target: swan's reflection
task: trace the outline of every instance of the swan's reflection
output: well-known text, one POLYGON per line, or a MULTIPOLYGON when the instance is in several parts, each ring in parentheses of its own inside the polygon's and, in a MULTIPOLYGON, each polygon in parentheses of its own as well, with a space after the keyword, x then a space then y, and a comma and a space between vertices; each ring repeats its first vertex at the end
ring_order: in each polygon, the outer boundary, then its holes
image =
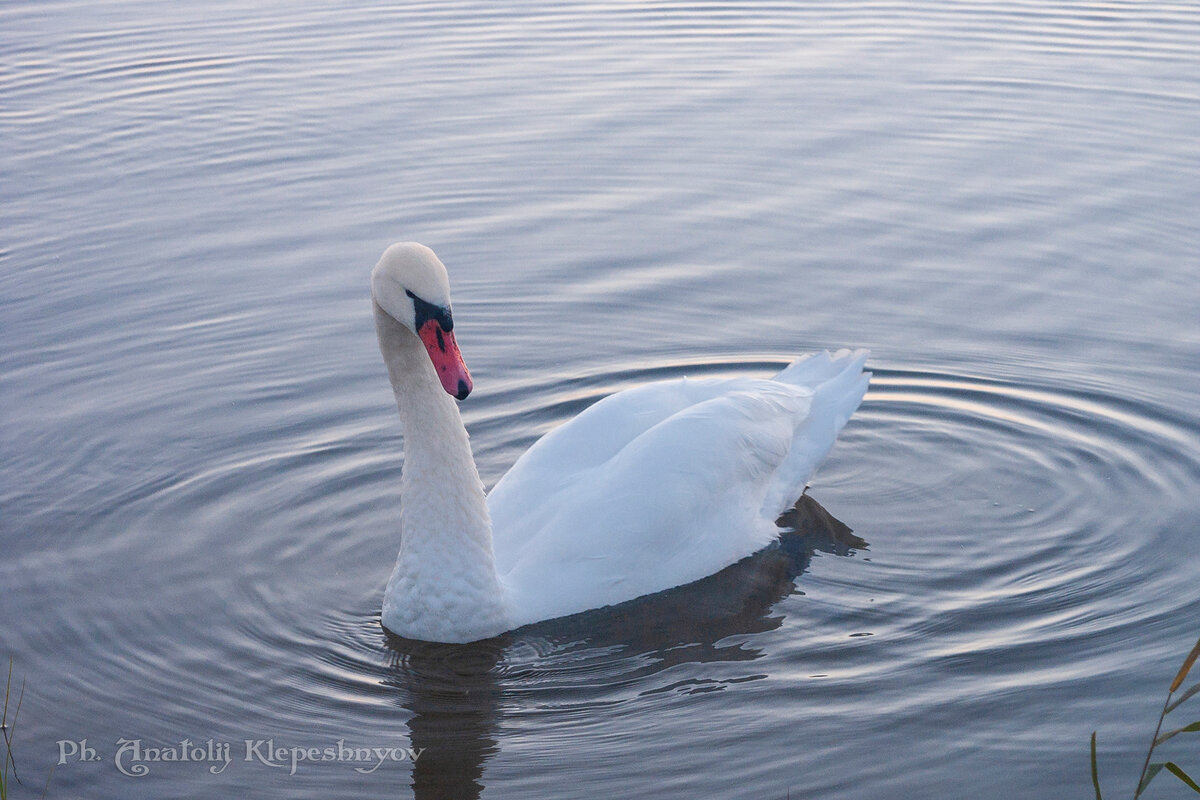
POLYGON ((502 687, 499 674, 507 643, 505 637, 464 645, 417 642, 389 635, 389 644, 399 655, 395 671, 389 680, 407 692, 403 703, 413 714, 409 722, 411 746, 419 755, 414 763, 412 780, 415 797, 424 800, 431 798, 478 798, 483 786, 480 781, 485 761, 497 748, 495 730, 502 687))
POLYGON ((578 681, 593 686, 607 676, 625 681, 684 663, 747 661, 757 658, 761 652, 736 640, 742 636, 780 627, 783 617, 771 614, 774 604, 794 590, 794 581, 807 567, 815 550, 844 555, 867 545, 806 494, 778 522, 784 529, 777 543, 709 578, 658 594, 563 619, 534 624, 496 638, 465 645, 432 644, 387 635, 395 659, 386 681, 403 692, 402 703, 413 713, 409 723, 412 747, 421 754, 412 768, 415 798, 479 798, 484 762, 498 749, 497 730, 502 699, 541 692, 539 702, 552 704, 578 681))

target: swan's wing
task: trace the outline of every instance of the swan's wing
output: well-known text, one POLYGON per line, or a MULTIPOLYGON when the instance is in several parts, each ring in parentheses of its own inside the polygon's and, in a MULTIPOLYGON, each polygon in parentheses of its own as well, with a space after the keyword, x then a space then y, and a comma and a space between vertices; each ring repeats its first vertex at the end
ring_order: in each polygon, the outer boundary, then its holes
MULTIPOLYGON (((641 434, 689 407, 732 392, 751 390, 764 382, 760 379, 744 378, 690 380, 686 378, 649 384, 607 396, 536 442, 489 493, 488 504, 493 525, 497 566, 502 571, 508 569, 527 538, 545 525, 545 520, 556 510, 555 498, 596 466, 605 463, 641 434)), ((803 439, 774 479, 764 503, 763 514, 773 518, 786 509, 829 449, 842 426, 860 403, 870 376, 861 371, 868 352, 843 350, 833 354, 823 352, 802 356, 773 378, 775 382, 814 389, 816 410, 805 431, 793 439, 803 439)))
POLYGON ((773 520, 794 500, 863 396, 869 376, 861 371, 866 352, 841 352, 799 360, 771 380, 746 379, 665 382, 627 391, 605 399, 534 445, 490 494, 497 564, 518 625, 620 602, 686 583, 714 573, 768 544, 777 533, 773 520))
POLYGON ((813 397, 810 390, 763 380, 750 391, 730 392, 684 409, 634 439, 616 455, 564 489, 546 505, 553 506, 532 535, 526 539, 502 576, 518 621, 533 621, 607 605, 693 581, 716 572, 768 544, 776 533, 773 523, 759 514, 773 474, 788 457, 797 424, 806 417, 813 397))
POLYGON ((527 538, 543 527, 556 510, 558 496, 599 465, 606 463, 637 437, 666 419, 693 405, 748 385, 753 379, 736 378, 732 379, 681 379, 657 382, 626 390, 604 398, 541 438, 524 453, 488 495, 488 505, 493 527, 497 567, 502 572, 507 569, 527 538))

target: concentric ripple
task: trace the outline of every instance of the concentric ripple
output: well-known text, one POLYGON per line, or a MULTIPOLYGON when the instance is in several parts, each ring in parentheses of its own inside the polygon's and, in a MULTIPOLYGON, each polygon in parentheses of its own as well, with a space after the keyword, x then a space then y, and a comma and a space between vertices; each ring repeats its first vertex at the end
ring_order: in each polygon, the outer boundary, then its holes
POLYGON ((1087 794, 1087 735, 1098 730, 1104 776, 1137 773, 1162 685, 1196 635, 1200 423, 1196 323, 1200 16, 1188 4, 914 3, 524 3, 502 11, 483 3, 161 3, 12 0, 0 5, 0 311, 6 346, 0 353, 0 637, 26 687, 14 755, 35 794, 62 741, 87 739, 103 760, 56 766, 47 797, 778 797, 1043 797, 1087 794), (402 441, 366 307, 369 264, 397 237, 432 244, 452 271, 459 338, 480 388, 463 408, 485 482, 493 484, 534 439, 612 391, 675 375, 768 375, 795 351, 853 344, 874 350, 872 387, 808 494, 870 546, 855 546, 815 515, 762 554, 689 587, 458 648, 395 640, 378 624, 382 590, 395 556, 402 441), (271 740, 277 747, 405 747, 424 753, 413 762, 271 765, 240 759, 218 774, 197 763, 157 763, 136 779, 114 770, 112 751, 122 736, 154 745, 271 740))
MULTIPOLYGON (((540 624, 469 646, 439 645, 398 639, 380 629, 380 589, 390 567, 400 443, 386 420, 373 427, 352 408, 325 427, 300 424, 259 449, 264 455, 147 485, 111 515, 122 534, 106 541, 105 559, 140 558, 148 578, 141 587, 112 583, 102 562, 82 581, 76 560, 96 553, 90 544, 35 567, 103 598, 85 610, 69 607, 52 635, 56 647, 94 665, 87 674, 71 673, 65 691, 100 692, 130 700, 104 730, 158 731, 158 737, 270 737, 303 747, 343 739, 414 747, 442 755, 392 769, 399 785, 412 779, 430 793, 476 791, 489 762, 504 770, 506 752, 552 772, 563 748, 599 748, 594 726, 680 713, 679 698, 734 694, 712 712, 733 727, 760 705, 758 685, 811 698, 788 711, 812 731, 835 727, 841 718, 887 717, 897 728, 935 743, 948 735, 929 722, 966 706, 996 719, 1067 702, 1085 674, 1105 674, 1118 652, 1145 645, 1144 633, 1195 606, 1200 596, 1190 572, 1171 559, 1189 490, 1200 475, 1193 424, 1173 409, 1101 391, 940 372, 875 367, 871 390, 809 492, 871 545, 848 547, 833 528, 815 523, 781 535, 780 543, 704 581, 619 606, 540 624), (133 617, 125 613, 148 591, 157 599, 133 617), (157 721, 165 702, 178 709, 165 728, 157 721), (241 562, 233 572, 223 566, 231 554, 241 562), (1014 691, 1029 700, 1013 711, 1014 691)), ((562 422, 605 394, 653 379, 685 375, 770 374, 784 363, 773 359, 698 359, 689 362, 606 371, 498 392, 467 417, 483 464, 511 463, 532 435, 562 422)), ((337 787, 339 774, 326 768, 311 778, 315 785, 337 787)), ((219 778, 231 789, 252 776, 219 778)))
MULTIPOLYGON (((856 527, 873 544, 869 569, 828 578, 829 600, 871 610, 853 616, 889 650, 887 659, 855 668, 855 677, 886 683, 897 673, 923 676, 922 680, 873 701, 895 704, 897 714, 920 721, 956 704, 976 703, 1001 716, 1017 691, 1042 710, 1077 696, 1083 675, 1103 675, 1130 647, 1158 647, 1145 634, 1191 613, 1200 595, 1191 571, 1172 559, 1195 528, 1184 512, 1198 473, 1195 424, 1175 409, 1089 387, 1075 388, 927 371, 876 369, 870 395, 813 491, 854 497, 856 527)), ((803 659, 803 645, 796 642, 790 652, 803 659)))

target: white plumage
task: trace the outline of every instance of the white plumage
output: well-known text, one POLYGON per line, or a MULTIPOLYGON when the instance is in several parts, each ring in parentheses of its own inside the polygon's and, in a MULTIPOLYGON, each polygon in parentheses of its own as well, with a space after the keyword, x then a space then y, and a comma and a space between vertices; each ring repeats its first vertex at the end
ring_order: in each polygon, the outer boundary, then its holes
POLYGON ((777 535, 775 519, 795 501, 865 393, 870 375, 862 371, 867 351, 842 351, 802 357, 773 378, 681 379, 648 384, 607 397, 537 441, 485 498, 455 402, 447 392, 470 376, 436 364, 449 357, 413 328, 421 323, 420 304, 450 310, 444 266, 428 248, 410 243, 391 246, 374 269, 372 284, 380 342, 404 425, 406 458, 401 487, 400 552, 385 594, 382 623, 396 634, 424 640, 464 642, 495 635, 515 627, 621 602, 703 578, 763 548, 777 535), (418 286, 436 296, 414 297, 394 287, 418 286))

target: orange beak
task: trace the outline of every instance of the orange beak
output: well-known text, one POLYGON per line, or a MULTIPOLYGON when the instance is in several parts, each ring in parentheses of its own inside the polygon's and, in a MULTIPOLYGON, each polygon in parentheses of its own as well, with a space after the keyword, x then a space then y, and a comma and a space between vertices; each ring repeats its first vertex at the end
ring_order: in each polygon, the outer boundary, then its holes
POLYGON ((425 346, 443 387, 446 392, 461 401, 467 397, 473 387, 471 378, 452 332, 443 329, 437 320, 430 319, 425 321, 418 331, 419 336, 425 346))

